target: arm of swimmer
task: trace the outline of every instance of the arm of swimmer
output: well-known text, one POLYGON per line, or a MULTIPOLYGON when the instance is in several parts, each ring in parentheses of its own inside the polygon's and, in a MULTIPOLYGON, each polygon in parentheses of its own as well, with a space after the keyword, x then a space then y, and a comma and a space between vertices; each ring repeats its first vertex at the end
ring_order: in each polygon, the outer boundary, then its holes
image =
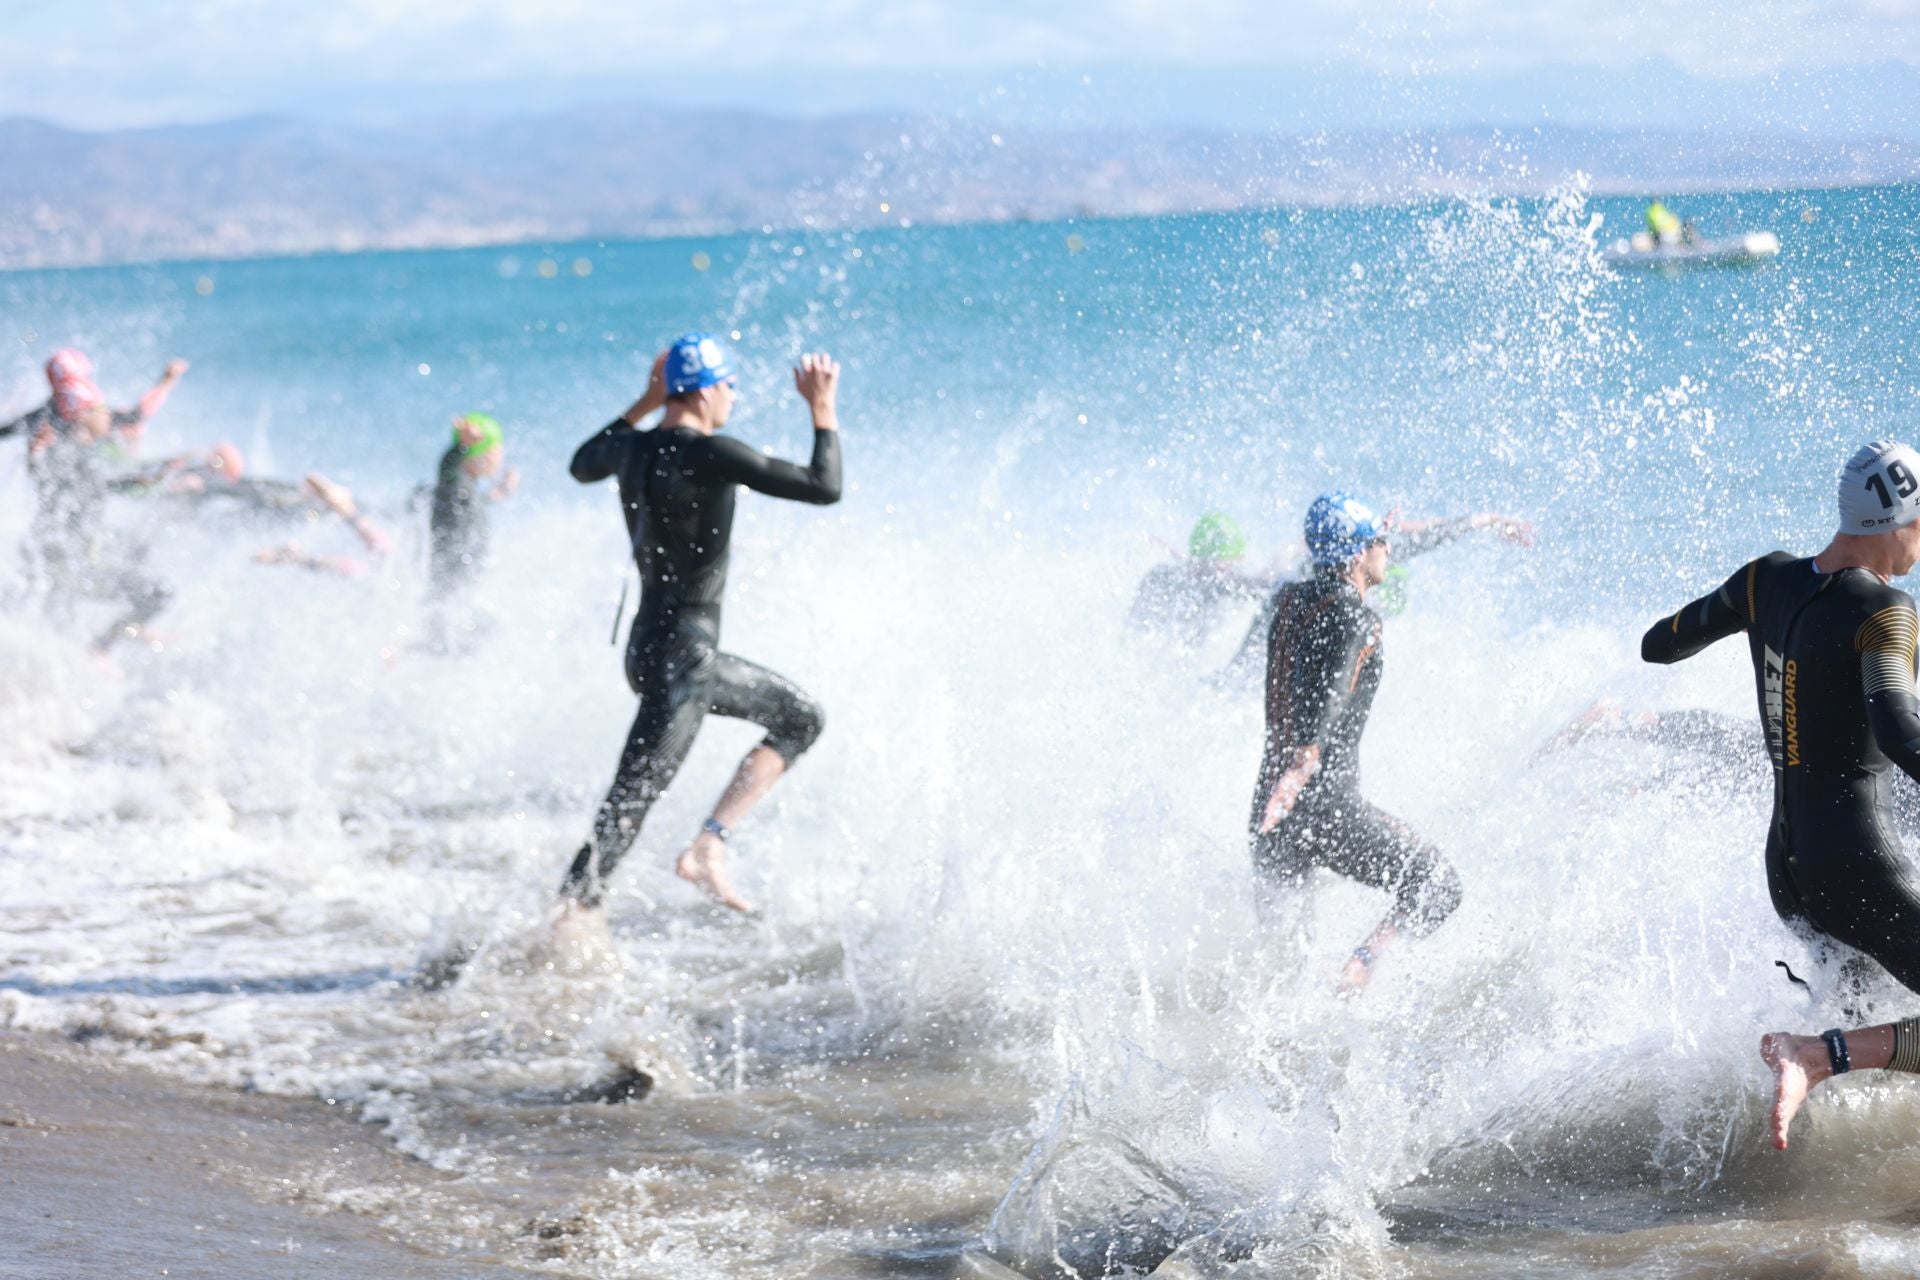
POLYGON ((1231 579, 1231 591, 1240 598, 1265 602, 1285 580, 1284 575, 1267 572, 1236 572, 1231 579))
POLYGON ((115 492, 138 492, 155 488, 175 477, 186 473, 191 478, 191 455, 182 455, 161 460, 131 474, 110 479, 107 483, 108 490, 115 492))
POLYGON ((1294 762, 1276 781, 1268 799, 1259 829, 1260 834, 1266 834, 1275 828, 1283 818, 1290 814, 1306 784, 1318 770, 1320 759, 1320 749, 1316 743, 1295 752, 1294 762))
POLYGON ((1447 519, 1402 520, 1390 529, 1393 557, 1406 558, 1419 555, 1455 541, 1473 528, 1473 516, 1447 519))
POLYGON ((815 430, 813 456, 807 467, 763 454, 742 442, 729 437, 714 437, 708 455, 719 477, 770 496, 829 506, 841 497, 839 432, 832 428, 815 430))
POLYGON ((1411 557, 1452 543, 1468 532, 1490 530, 1503 540, 1530 549, 1535 543, 1534 527, 1526 520, 1491 512, 1481 512, 1466 517, 1399 522, 1398 527, 1392 530, 1394 557, 1399 558, 1411 557))
POLYGON ((1870 728, 1880 749, 1906 774, 1920 780, 1920 700, 1915 699, 1915 646, 1920 637, 1920 620, 1909 603, 1885 608, 1861 625, 1854 642, 1861 656, 1861 674, 1870 728))
POLYGON ((1670 617, 1657 622, 1644 634, 1641 647, 1643 661, 1665 665, 1689 658, 1722 639, 1745 630, 1748 620, 1742 607, 1748 578, 1755 571, 1758 561, 1744 567, 1715 591, 1690 603, 1670 617))
MULTIPOLYGON (((188 367, 187 361, 176 359, 168 363, 160 380, 143 395, 132 412, 136 423, 142 423, 159 411, 188 367)), ((116 426, 118 426, 120 415, 116 413, 116 426)))
POLYGON ((617 474, 627 441, 639 433, 625 418, 613 421, 581 445, 572 458, 569 469, 573 478, 580 483, 596 483, 617 474))

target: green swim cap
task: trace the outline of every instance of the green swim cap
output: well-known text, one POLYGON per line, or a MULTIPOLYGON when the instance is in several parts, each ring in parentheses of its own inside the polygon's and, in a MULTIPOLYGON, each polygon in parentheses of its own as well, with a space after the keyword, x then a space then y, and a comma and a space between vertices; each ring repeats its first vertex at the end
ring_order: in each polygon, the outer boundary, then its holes
POLYGON ((478 413, 464 414, 461 421, 479 429, 480 437, 471 444, 462 443, 458 423, 453 430, 454 443, 461 448, 463 456, 470 458, 481 456, 501 446, 503 442, 503 429, 497 420, 489 415, 478 413))
POLYGON ((1245 554, 1247 545, 1244 533, 1236 521, 1228 515, 1216 512, 1204 515, 1194 526, 1189 538, 1189 552, 1192 558, 1203 560, 1224 560, 1237 558, 1245 554))
POLYGON ((1371 595, 1375 606, 1384 617, 1394 617, 1404 612, 1408 603, 1410 572, 1400 564, 1389 564, 1382 582, 1373 588, 1371 595))

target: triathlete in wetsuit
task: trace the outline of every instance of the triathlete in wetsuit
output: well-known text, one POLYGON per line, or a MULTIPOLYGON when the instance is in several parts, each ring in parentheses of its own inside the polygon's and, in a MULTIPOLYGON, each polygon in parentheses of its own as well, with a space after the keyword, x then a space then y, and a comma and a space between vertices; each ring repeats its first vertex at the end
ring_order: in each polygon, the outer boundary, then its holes
POLYGON ((69 616, 78 598, 124 602, 127 610, 94 640, 94 648, 104 652, 118 639, 134 635, 165 607, 171 595, 140 566, 145 551, 106 528, 104 508, 109 485, 102 471, 99 445, 112 429, 112 413, 103 405, 96 405, 69 419, 63 416, 37 435, 28 460, 37 500, 29 538, 48 585, 48 607, 58 617, 69 616))
POLYGON ((575 480, 589 484, 615 475, 643 590, 626 651, 626 678, 641 702, 610 790, 596 816, 592 838, 578 851, 562 886, 563 895, 589 907, 599 904, 604 880, 630 848, 649 810, 683 763, 703 718, 711 713, 752 721, 768 729, 765 740, 748 755, 696 840, 679 856, 675 871, 735 909, 749 909, 732 890, 722 868, 728 831, 820 733, 824 719, 818 707, 792 683, 769 670, 720 651, 720 616, 737 488, 826 506, 840 497, 840 455, 835 399, 839 367, 825 356, 806 356, 795 372, 796 386, 812 410, 815 431, 812 461, 806 467, 766 456, 741 441, 715 435, 733 407, 735 376, 727 352, 712 336, 691 332, 664 353, 646 397, 578 449, 570 467, 575 480), (658 427, 638 431, 638 423, 664 401, 667 412, 658 427))
POLYGON ((440 461, 430 509, 429 588, 429 647, 442 653, 462 649, 477 638, 483 623, 464 599, 484 568, 490 536, 488 505, 511 495, 518 483, 517 469, 504 468, 503 430, 495 418, 474 412, 455 419, 452 442, 440 461), (484 492, 479 481, 495 474, 501 477, 484 492))
MULTIPOLYGON (((105 397, 94 381, 94 365, 82 351, 64 347, 49 358, 44 369, 52 391, 48 400, 38 408, 0 426, 0 438, 20 433, 26 437, 30 449, 64 424, 76 424, 81 416, 105 404, 105 397)), ((188 368, 188 362, 178 359, 168 362, 159 381, 130 409, 110 411, 107 436, 118 438, 130 445, 136 443, 148 420, 157 413, 188 368)))
POLYGON ((1200 644, 1218 621, 1222 612, 1236 603, 1264 599, 1272 593, 1275 583, 1271 574, 1250 574, 1241 566, 1247 549, 1246 538, 1238 523, 1224 513, 1209 513, 1198 519, 1189 536, 1188 555, 1156 566, 1147 573, 1138 585, 1129 615, 1130 624, 1138 629, 1164 632, 1189 647, 1200 644))
MULTIPOLYGON (((1271 593, 1253 619, 1235 652, 1213 679, 1217 686, 1246 685, 1264 671, 1268 640, 1274 616, 1286 588, 1284 584, 1271 593)), ((1403 564, 1392 563, 1387 566, 1385 579, 1368 593, 1370 606, 1384 619, 1395 618, 1405 611, 1408 601, 1410 574, 1403 564)), ((1401 525, 1403 537, 1415 534, 1417 526, 1401 525)))
MULTIPOLYGON (((1888 582, 1912 570, 1920 551, 1920 457, 1905 445, 1876 441, 1858 451, 1842 471, 1839 494, 1840 530, 1828 547, 1809 560, 1777 551, 1745 565, 1716 590, 1651 627, 1642 641, 1646 661, 1676 663, 1737 632, 1748 638, 1761 720, 1776 786, 1765 858, 1770 894, 1781 918, 1869 955, 1910 990, 1920 991, 1920 883, 1894 835, 1888 797, 1893 767, 1920 779, 1920 709, 1915 696, 1915 648, 1920 626, 1911 597, 1888 582)), ((1920 1018, 1826 1038, 1768 1036, 1761 1051, 1777 1074, 1773 1140, 1784 1149, 1791 1119, 1812 1084, 1853 1064, 1920 1071, 1920 1018)))
POLYGON ((95 648, 103 651, 117 639, 135 632, 164 607, 169 595, 138 566, 144 550, 109 536, 103 520, 104 495, 117 484, 106 477, 100 454, 119 446, 131 449, 189 367, 185 360, 170 360, 158 382, 131 409, 111 410, 94 379, 94 365, 82 351, 67 347, 53 353, 44 367, 52 394, 42 406, 0 426, 0 438, 20 434, 27 440, 29 473, 36 492, 36 510, 26 551, 28 584, 44 579, 49 609, 57 616, 70 614, 76 598, 126 601, 129 610, 95 640, 95 648))
MULTIPOLYGON (((1426 937, 1454 911, 1463 896, 1458 874, 1444 858, 1403 823, 1368 802, 1360 793, 1359 745, 1383 671, 1381 617, 1367 604, 1366 593, 1386 579, 1389 527, 1367 507, 1343 492, 1316 498, 1306 518, 1306 540, 1314 566, 1310 576, 1281 589, 1269 634, 1266 685, 1266 742, 1250 819, 1252 855, 1265 911, 1300 895, 1314 867, 1324 867, 1393 895, 1391 912, 1354 953, 1342 981, 1346 990, 1364 987, 1375 956, 1401 932, 1426 937)), ((1514 541, 1530 543, 1531 530, 1519 522, 1483 515, 1423 524, 1400 540, 1400 553, 1411 556, 1452 541, 1472 528, 1497 528, 1514 541)))

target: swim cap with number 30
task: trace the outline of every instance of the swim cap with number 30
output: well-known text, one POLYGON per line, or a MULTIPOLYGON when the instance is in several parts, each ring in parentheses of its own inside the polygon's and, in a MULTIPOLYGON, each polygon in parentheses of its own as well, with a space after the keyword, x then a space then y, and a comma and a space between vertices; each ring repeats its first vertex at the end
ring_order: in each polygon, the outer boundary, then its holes
POLYGON ((1898 529, 1920 518, 1920 454, 1907 445, 1881 439, 1862 446, 1846 464, 1840 478, 1838 498, 1841 532, 1856 534, 1878 534, 1898 529))

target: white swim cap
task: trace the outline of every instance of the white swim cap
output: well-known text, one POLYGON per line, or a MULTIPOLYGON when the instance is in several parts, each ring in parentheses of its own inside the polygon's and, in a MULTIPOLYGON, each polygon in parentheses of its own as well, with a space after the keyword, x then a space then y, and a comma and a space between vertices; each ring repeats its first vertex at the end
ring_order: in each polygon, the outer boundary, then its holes
POLYGON ((1846 464, 1840 476, 1838 495, 1840 532, 1861 535, 1889 532, 1920 519, 1920 453, 1907 445, 1887 440, 1876 440, 1861 447, 1846 464))

